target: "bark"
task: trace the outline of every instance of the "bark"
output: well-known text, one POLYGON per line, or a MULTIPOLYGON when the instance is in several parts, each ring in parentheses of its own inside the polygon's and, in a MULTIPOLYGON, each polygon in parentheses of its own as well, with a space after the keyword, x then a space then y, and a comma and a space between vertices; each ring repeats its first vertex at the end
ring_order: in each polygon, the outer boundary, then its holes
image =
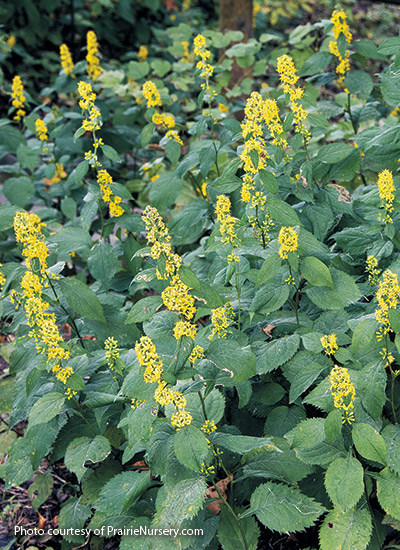
POLYGON ((253 0, 220 0, 219 27, 221 31, 230 30, 241 30, 244 34, 244 41, 253 36, 253 0))

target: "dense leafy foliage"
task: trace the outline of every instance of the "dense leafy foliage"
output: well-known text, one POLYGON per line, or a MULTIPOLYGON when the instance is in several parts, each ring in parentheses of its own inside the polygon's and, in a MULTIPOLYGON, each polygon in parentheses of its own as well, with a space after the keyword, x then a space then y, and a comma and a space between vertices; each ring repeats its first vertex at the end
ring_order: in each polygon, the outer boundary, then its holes
MULTIPOLYGON (((1 120, 0 150, 4 200, 0 210, 3 333, 10 336, 2 354, 11 364, 0 386, 9 429, 24 422, 24 436, 13 438, 8 430, 0 434, 1 445, 9 446, 7 459, 0 467, 6 490, 33 478, 37 510, 53 490, 49 475, 61 460, 70 473, 71 494, 60 510, 59 527, 98 530, 103 526, 205 529, 202 536, 140 537, 141 548, 256 549, 261 532, 290 533, 318 529, 320 549, 383 549, 388 526, 397 530, 400 519, 399 396, 400 334, 399 287, 400 253, 398 175, 400 134, 399 37, 389 37, 379 45, 354 37, 342 11, 335 11, 331 19, 293 29, 287 42, 269 32, 243 43, 241 31, 207 31, 197 37, 184 22, 157 32, 158 43, 124 60, 105 62, 97 55, 102 39, 89 31, 87 49, 79 60, 63 48, 61 67, 40 92, 41 102, 37 104, 18 77, 6 84, 10 97, 9 115, 1 120), (231 83, 232 67, 241 69, 241 78, 231 83), (47 471, 35 474, 46 456, 47 471)), ((85 544, 85 535, 65 535, 61 546, 67 550, 85 544)), ((122 536, 119 548, 131 548, 132 537, 122 536)), ((93 544, 101 544, 100 535, 91 534, 93 544)))

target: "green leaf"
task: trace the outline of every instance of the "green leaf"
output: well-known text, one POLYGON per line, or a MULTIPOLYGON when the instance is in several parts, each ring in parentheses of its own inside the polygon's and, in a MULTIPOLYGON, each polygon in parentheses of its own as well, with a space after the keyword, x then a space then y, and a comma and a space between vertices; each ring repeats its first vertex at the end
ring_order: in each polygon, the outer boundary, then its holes
POLYGON ((384 468, 378 475, 377 482, 377 495, 379 503, 385 511, 388 514, 398 520, 400 520, 400 477, 388 468, 384 468))
POLYGON ((264 314, 268 314, 279 309, 284 305, 288 298, 290 293, 289 286, 280 282, 279 283, 262 285, 257 291, 251 303, 250 308, 250 312, 258 312, 264 314))
POLYGON ((386 401, 386 391, 387 375, 382 361, 378 363, 374 362, 368 365, 361 370, 357 389, 357 393, 361 399, 362 404, 366 411, 378 422, 381 416, 383 407, 386 401))
POLYGON ((101 304, 95 293, 83 283, 79 280, 75 278, 64 279, 59 280, 58 282, 64 297, 71 308, 78 314, 90 319, 102 322, 106 322, 101 304))
POLYGON ((323 72, 332 60, 332 55, 328 52, 317 52, 307 59, 299 72, 299 76, 303 77, 306 76, 314 75, 318 73, 323 72))
POLYGON ((65 401, 65 395, 57 392, 50 392, 39 398, 33 406, 29 415, 29 428, 30 428, 38 424, 47 423, 61 412, 65 401))
POLYGON ((274 279, 276 274, 281 266, 281 260, 278 254, 273 254, 265 260, 260 269, 258 273, 257 281, 257 285, 264 284, 268 283, 274 279))
POLYGON ((104 155, 109 159, 115 162, 120 163, 121 161, 120 157, 117 151, 112 147, 108 145, 102 145, 101 148, 104 155))
POLYGON ((294 448, 299 459, 306 464, 317 465, 324 467, 328 466, 331 462, 337 458, 346 456, 344 449, 343 441, 341 436, 330 442, 326 438, 324 427, 325 423, 325 419, 321 418, 312 418, 301 421, 295 428, 292 446, 294 448))
POLYGON ((220 339, 212 341, 207 353, 207 359, 214 364, 218 370, 218 380, 223 381, 225 386, 232 386, 245 381, 256 374, 256 358, 249 346, 243 347, 239 345, 236 341, 220 339))
POLYGON ((390 106, 395 107, 400 103, 400 75, 392 73, 388 73, 384 74, 380 74, 381 82, 381 89, 384 99, 390 106))
POLYGON ((262 183, 266 191, 270 193, 275 194, 277 193, 279 188, 278 183, 274 175, 270 172, 262 168, 259 172, 259 176, 262 183))
POLYGON ((351 351, 354 354, 371 347, 372 342, 375 342, 376 338, 376 331, 377 323, 375 319, 364 319, 359 322, 354 330, 352 338, 352 342, 351 351))
POLYGON ((163 78, 171 69, 171 65, 168 61, 160 59, 155 59, 155 60, 151 62, 151 67, 156 75, 160 78, 163 78))
POLYGON ((145 147, 149 144, 154 133, 155 125, 154 123, 148 123, 147 125, 143 126, 141 133, 141 143, 143 147, 145 147))
MULTIPOLYGON (((31 179, 27 176, 22 176, 20 177, 12 177, 6 179, 3 185, 3 190, 4 194, 11 204, 21 207, 25 207, 30 203, 33 198, 35 190, 34 186, 31 179)), ((12 208, 9 205, 8 208, 12 208)))
POLYGON ((35 477, 33 483, 29 486, 28 493, 35 511, 38 511, 39 507, 45 502, 50 495, 52 491, 53 485, 53 479, 51 473, 47 472, 46 474, 38 473, 35 477))
POLYGON ((74 530, 83 529, 87 519, 91 516, 91 510, 90 506, 81 503, 81 498, 74 497, 70 497, 63 504, 59 516, 59 527, 66 530, 65 534, 63 537, 70 542, 80 542, 84 541, 80 535, 72 534, 74 530), (70 532, 66 531, 71 530, 70 532))
POLYGON ((70 220, 73 220, 76 215, 77 211, 77 205, 75 201, 75 200, 70 197, 65 197, 61 202, 61 210, 66 217, 70 220))
POLYGON ((248 517, 240 519, 241 530, 239 527, 238 523, 226 506, 222 506, 221 510, 217 536, 220 543, 221 543, 223 550, 256 550, 260 531, 259 527, 254 517, 248 517), (245 537, 247 545, 245 547, 243 540, 243 532, 245 537))
POLYGON ((386 443, 388 460, 387 461, 388 466, 398 474, 400 475, 400 427, 398 424, 394 425, 390 425, 386 426, 382 433, 382 435, 386 443))
POLYGON ((334 287, 331 274, 328 267, 322 262, 318 259, 314 257, 307 257, 302 259, 300 265, 300 273, 308 280, 311 285, 319 287, 334 287))
POLYGON ((242 455, 254 451, 259 452, 269 450, 277 450, 277 447, 273 443, 271 438, 264 438, 249 436, 235 435, 220 433, 214 433, 211 440, 218 445, 232 452, 237 453, 242 455))
POLYGON ((295 210, 287 203, 279 199, 270 199, 267 203, 267 211, 274 221, 276 221, 285 226, 293 226, 302 225, 297 215, 295 210))
POLYGON ((189 425, 179 429, 174 436, 174 448, 176 456, 181 464, 194 471, 200 471, 201 464, 202 464, 208 453, 208 445, 205 437, 202 431, 192 425, 189 425))
POLYGON ((114 248, 108 243, 102 240, 94 246, 88 259, 88 267, 92 275, 96 280, 100 281, 105 288, 108 289, 112 279, 120 266, 117 255, 114 248))
POLYGON ((338 142, 338 143, 331 144, 320 147, 316 158, 323 164, 334 164, 338 163, 342 161, 346 158, 354 151, 354 147, 350 145, 343 143, 338 142))
POLYGON ((161 488, 158 493, 157 500, 157 508, 153 523, 154 526, 159 525, 163 527, 174 528, 179 528, 183 522, 194 517, 203 506, 207 486, 204 477, 196 478, 186 479, 161 488))
POLYGON ((340 409, 335 409, 329 413, 325 420, 324 429, 327 441, 331 443, 340 436, 342 429, 342 413, 340 409))
POLYGON ((79 483, 87 470, 84 464, 88 461, 94 463, 101 462, 110 454, 111 450, 110 444, 107 438, 98 435, 93 438, 84 437, 73 439, 66 449, 65 460, 66 467, 77 475, 79 483))
POLYGON ((126 319, 125 324, 143 322, 149 319, 159 310, 163 303, 161 296, 148 296, 136 302, 128 314, 126 319))
POLYGON ((352 277, 346 273, 333 268, 332 267, 331 272, 334 285, 334 289, 327 287, 314 287, 306 290, 307 295, 314 304, 324 310, 341 310, 353 303, 357 302, 361 295, 360 290, 352 277))
POLYGON ((337 550, 339 547, 342 550, 365 550, 369 543, 372 531, 372 524, 371 517, 366 506, 360 506, 359 508, 343 513, 339 510, 335 509, 329 512, 324 521, 319 534, 321 550, 337 550))
POLYGON ((99 498, 95 505, 97 511, 106 513, 110 517, 120 515, 129 509, 147 489, 150 483, 150 475, 149 471, 139 472, 130 471, 121 473, 115 476, 106 484, 102 490, 99 498))
POLYGON ((270 479, 280 481, 285 481, 291 484, 299 481, 311 473, 312 467, 304 465, 297 457, 293 450, 288 449, 283 451, 270 451, 247 455, 244 460, 243 472, 245 476, 270 479))
POLYGON ((396 333, 396 334, 400 334, 400 314, 397 310, 393 308, 389 308, 388 313, 389 322, 391 327, 396 333))
POLYGON ((269 529, 282 533, 286 533, 300 531, 315 524, 319 516, 327 510, 322 505, 300 492, 298 488, 291 488, 283 484, 268 482, 259 486, 252 494, 250 504, 250 512, 255 514, 261 523, 262 523, 269 529))
POLYGON ((167 157, 171 162, 174 167, 177 162, 178 162, 181 152, 181 146, 178 142, 173 139, 169 139, 165 146, 165 153, 167 157))
POLYGON ((386 465, 387 461, 387 452, 385 442, 381 435, 371 426, 369 424, 361 423, 357 423, 353 425, 352 432, 353 441, 356 448, 360 455, 367 459, 381 464, 386 465))
POLYGON ((338 458, 331 463, 328 468, 325 475, 325 485, 327 492, 335 507, 339 508, 343 512, 348 511, 355 506, 361 497, 364 491, 363 468, 360 462, 349 454, 347 458, 338 458))
POLYGON ((86 161, 83 161, 75 168, 74 173, 74 179, 76 184, 80 184, 83 179, 86 175, 89 169, 89 161, 85 160, 86 161))
POLYGON ((258 374, 265 374, 279 367, 291 359, 298 349, 300 344, 300 338, 298 334, 293 334, 293 335, 277 339, 270 342, 258 342, 253 345, 253 350, 256 356, 256 365, 258 374))
POLYGON ((135 61, 130 61, 128 65, 127 72, 127 77, 132 78, 136 80, 139 80, 148 74, 150 70, 150 66, 148 62, 146 61, 142 62, 142 63, 135 61))
POLYGON ((360 70, 353 70, 348 72, 345 77, 345 85, 348 89, 351 94, 356 94, 362 99, 366 100, 369 96, 373 88, 373 83, 372 79, 369 74, 364 71, 360 70))

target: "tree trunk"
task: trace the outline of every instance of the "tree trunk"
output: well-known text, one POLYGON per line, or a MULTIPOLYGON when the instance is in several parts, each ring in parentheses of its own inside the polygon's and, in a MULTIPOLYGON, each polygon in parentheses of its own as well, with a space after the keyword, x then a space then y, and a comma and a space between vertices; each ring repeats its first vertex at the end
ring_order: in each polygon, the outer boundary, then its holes
POLYGON ((253 0, 220 0, 219 27, 222 32, 226 30, 239 30, 243 32, 245 41, 249 38, 253 36, 253 0))

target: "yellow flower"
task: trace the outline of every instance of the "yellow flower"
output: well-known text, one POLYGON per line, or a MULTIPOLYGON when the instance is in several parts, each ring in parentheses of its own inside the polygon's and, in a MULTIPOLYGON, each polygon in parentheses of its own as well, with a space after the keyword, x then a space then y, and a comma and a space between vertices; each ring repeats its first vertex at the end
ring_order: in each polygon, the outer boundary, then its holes
POLYGON ((110 338, 107 338, 104 345, 106 350, 105 356, 107 364, 111 370, 113 370, 116 362, 119 357, 118 343, 117 342, 113 337, 108 337, 110 338))
POLYGON ((35 128, 38 135, 40 141, 44 141, 48 140, 48 131, 47 127, 45 123, 42 119, 38 118, 35 122, 35 128))
POLYGON ((7 44, 11 49, 14 48, 14 47, 16 43, 16 39, 15 35, 10 35, 7 40, 6 42, 7 44))
POLYGON ((190 413, 184 410, 180 410, 172 414, 171 418, 171 422, 172 426, 178 429, 191 424, 192 420, 192 417, 190 413))
POLYGON ((337 40, 342 33, 349 45, 352 39, 352 35, 346 20, 346 16, 343 10, 335 9, 331 16, 331 20, 333 24, 333 31, 336 41, 330 41, 329 46, 330 52, 338 58, 339 64, 336 68, 336 73, 340 75, 339 82, 343 84, 346 73, 350 70, 350 51, 346 49, 344 57, 340 54, 338 47, 337 40))
POLYGON ((135 350, 137 355, 138 361, 140 366, 144 366, 146 367, 144 375, 144 379, 146 383, 158 382, 160 380, 163 370, 163 365, 156 351, 156 347, 150 338, 146 336, 142 336, 135 346, 135 350))
POLYGON ((24 110, 26 98, 25 99, 23 86, 20 76, 16 75, 13 80, 12 85, 12 99, 13 97, 12 106, 16 108, 16 113, 13 118, 17 121, 19 121, 26 115, 26 111, 24 110))
POLYGON ((296 132, 300 133, 304 138, 307 143, 310 138, 310 133, 305 126, 303 122, 307 117, 308 115, 307 111, 302 107, 298 101, 303 97, 304 90, 296 86, 296 84, 299 78, 297 75, 295 66, 292 58, 287 55, 281 55, 277 61, 277 70, 280 76, 280 79, 283 85, 284 92, 289 95, 291 109, 294 115, 295 126, 296 132))
POLYGON ((168 130, 166 134, 165 133, 166 138, 170 139, 175 141, 181 145, 183 145, 183 141, 182 140, 179 136, 178 132, 175 130, 168 130))
POLYGON ((354 408, 355 388, 351 381, 347 368, 335 366, 331 371, 329 376, 330 384, 330 390, 333 396, 335 408, 341 409, 345 415, 343 420, 343 424, 346 420, 349 424, 354 421, 354 414, 351 410, 354 408))
POLYGON ((278 241, 280 245, 279 254, 282 259, 288 259, 288 253, 296 251, 298 248, 298 236, 296 230, 292 227, 281 227, 278 238, 278 241))
POLYGON ((204 36, 199 34, 194 39, 194 55, 201 58, 200 59, 195 67, 202 70, 200 76, 206 80, 206 84, 202 84, 202 88, 208 90, 209 88, 208 82, 208 78, 213 74, 214 67, 206 61, 211 57, 211 52, 206 49, 206 40, 204 36))
POLYGON ((74 69, 74 65, 68 46, 65 44, 61 44, 60 49, 60 53, 61 65, 66 75, 73 76, 71 77, 75 78, 75 75, 73 73, 74 69))
POLYGON ((236 219, 230 215, 231 204, 229 198, 224 195, 219 195, 217 198, 217 202, 215 210, 216 216, 216 220, 220 225, 220 233, 223 239, 223 243, 227 245, 229 243, 236 247, 239 240, 235 232, 236 219))
POLYGON ((217 105, 220 112, 225 113, 229 112, 229 106, 221 103, 217 103, 219 104, 217 105))
POLYGON ((390 332, 391 328, 388 316, 389 312, 389 309, 396 309, 400 295, 400 287, 398 281, 398 275, 387 269, 382 276, 382 280, 379 285, 376 296, 379 306, 375 311, 375 318, 381 326, 379 328, 377 332, 377 339, 381 340, 384 336, 390 332))
POLYGON ((203 359, 204 357, 204 350, 201 346, 197 345, 193 348, 193 349, 188 359, 190 361, 189 362, 193 363, 198 359, 203 359))
POLYGON ((86 70, 89 77, 95 82, 103 71, 100 65, 98 44, 96 34, 91 30, 87 32, 87 53, 86 57, 87 65, 86 70))
POLYGON ((97 178, 97 182, 99 185, 102 195, 103 201, 108 204, 109 210, 111 216, 118 217, 124 214, 124 210, 118 205, 121 201, 120 197, 114 195, 110 187, 113 182, 111 175, 105 170, 103 169, 98 171, 97 178))
POLYGON ((326 354, 329 355, 333 355, 338 348, 336 335, 333 333, 329 335, 324 335, 324 336, 320 338, 321 344, 324 349, 326 354))
MULTIPOLYGON (((2 271, 0 271, 0 292, 2 291, 5 284, 6 283, 6 279, 2 271)), ((0 268, 1 268, 3 264, 0 263, 0 268)))
POLYGON ((378 269, 378 260, 373 256, 371 255, 367 257, 366 262, 366 268, 365 270, 368 274, 368 279, 370 286, 374 286, 379 283, 377 278, 380 274, 381 270, 378 269))
POLYGON ((202 430, 205 434, 209 434, 217 430, 214 420, 206 420, 204 424, 201 427, 201 432, 202 430))
POLYGON ((377 182, 379 194, 381 201, 381 207, 385 209, 385 213, 380 215, 378 219, 387 223, 393 223, 393 219, 391 218, 390 214, 394 209, 393 204, 395 197, 395 193, 396 189, 393 182, 393 176, 390 170, 385 169, 379 173, 377 182))
POLYGON ((227 330, 232 323, 233 315, 232 303, 228 302, 222 307, 216 308, 211 310, 211 315, 212 333, 208 339, 213 340, 215 337, 225 339, 227 335, 227 330))
POLYGON ((145 62, 148 56, 148 49, 145 45, 141 45, 139 48, 138 55, 137 53, 139 60, 140 58, 140 62, 145 62))
POLYGON ((162 105, 161 97, 154 82, 150 81, 146 81, 143 85, 142 90, 144 98, 147 100, 147 106, 148 108, 162 105))
POLYGON ((178 275, 174 275, 170 284, 171 285, 164 289, 161 295, 164 304, 169 310, 178 312, 189 320, 193 317, 196 312, 194 305, 194 298, 189 293, 189 287, 182 282, 178 275))
POLYGON ((176 340, 179 340, 181 337, 186 336, 190 338, 194 339, 196 334, 196 326, 186 321, 179 320, 175 325, 174 330, 174 336, 176 340))

